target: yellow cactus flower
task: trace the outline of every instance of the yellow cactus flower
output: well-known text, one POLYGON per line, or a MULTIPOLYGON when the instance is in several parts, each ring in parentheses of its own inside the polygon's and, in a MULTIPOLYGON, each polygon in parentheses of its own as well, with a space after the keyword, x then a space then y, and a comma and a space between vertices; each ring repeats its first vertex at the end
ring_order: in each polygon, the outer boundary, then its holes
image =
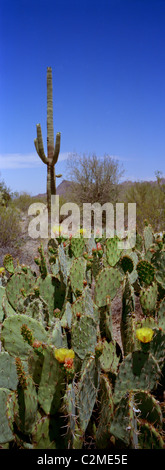
POLYGON ((74 359, 75 354, 73 350, 72 349, 60 348, 59 349, 55 349, 55 358, 59 361, 57 362, 64 363, 66 359, 74 359))
POLYGON ((145 327, 143 327, 136 330, 136 335, 139 340, 144 343, 148 343, 152 340, 154 333, 154 332, 151 328, 145 327))
POLYGON ((82 235, 85 235, 86 233, 86 229, 80 228, 79 232, 81 236, 82 235))
POLYGON ((0 274, 4 273, 5 272, 5 268, 4 267, 0 267, 0 274))
POLYGON ((56 235, 60 236, 62 234, 63 230, 63 228, 59 225, 54 225, 52 229, 52 232, 56 235))

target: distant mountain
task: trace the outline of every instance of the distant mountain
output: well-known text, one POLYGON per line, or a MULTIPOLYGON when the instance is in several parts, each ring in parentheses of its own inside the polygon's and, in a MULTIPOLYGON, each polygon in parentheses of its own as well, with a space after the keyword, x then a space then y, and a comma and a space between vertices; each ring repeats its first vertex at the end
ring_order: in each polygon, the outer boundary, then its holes
MULTIPOLYGON (((66 180, 64 180, 57 186, 57 190, 56 194, 60 196, 64 196, 64 198, 67 194, 67 193, 72 191, 74 183, 70 181, 66 180)), ((119 185, 121 189, 125 189, 128 187, 132 186, 137 182, 133 181, 127 180, 119 184, 119 185)), ((39 194, 33 197, 36 198, 42 198, 46 197, 46 193, 42 194, 39 194)), ((153 185, 157 184, 157 181, 142 181, 140 182, 145 182, 150 184, 153 185)), ((161 184, 165 184, 165 178, 161 178, 161 184)))
MULTIPOLYGON (((56 194, 60 196, 62 195, 65 196, 67 192, 71 190, 73 186, 73 183, 71 181, 63 180, 57 187, 56 194)), ((46 197, 46 193, 41 193, 35 196, 33 197, 38 198, 46 197)))

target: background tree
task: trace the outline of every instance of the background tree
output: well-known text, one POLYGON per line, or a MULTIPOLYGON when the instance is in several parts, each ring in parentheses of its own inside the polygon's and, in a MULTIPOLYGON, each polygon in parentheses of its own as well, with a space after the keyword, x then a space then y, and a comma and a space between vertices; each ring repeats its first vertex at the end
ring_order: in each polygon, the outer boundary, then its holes
POLYGON ((116 203, 118 197, 119 191, 118 183, 124 171, 121 169, 118 160, 112 159, 108 154, 101 158, 97 157, 95 154, 91 155, 85 155, 71 154, 68 159, 68 173, 69 179, 73 182, 72 191, 68 196, 79 205, 86 202, 91 203, 98 202, 101 204, 108 202, 116 203))
POLYGON ((139 231, 143 230, 144 226, 144 220, 146 219, 152 226, 155 231, 163 231, 165 228, 165 188, 164 179, 160 177, 160 172, 156 173, 157 181, 155 182, 136 182, 131 185, 126 192, 124 198, 126 203, 131 202, 136 202, 136 215, 137 227, 139 231))

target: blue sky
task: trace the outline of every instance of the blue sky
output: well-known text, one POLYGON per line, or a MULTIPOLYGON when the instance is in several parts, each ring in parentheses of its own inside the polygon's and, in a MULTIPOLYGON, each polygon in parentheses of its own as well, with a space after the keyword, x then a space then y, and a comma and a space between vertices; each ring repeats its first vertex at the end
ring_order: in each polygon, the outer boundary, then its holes
POLYGON ((46 189, 46 166, 40 160, 35 150, 36 124, 41 122, 44 144, 46 153, 46 76, 47 66, 52 67, 53 75, 54 133, 61 131, 61 149, 56 171, 63 174, 63 178, 67 178, 66 167, 66 160, 68 153, 95 153, 99 156, 106 154, 118 159, 125 169, 124 179, 138 180, 155 179, 155 171, 160 170, 165 176, 165 0, 1 0, 0 13, 0 176, 12 190, 26 191, 32 194, 44 193, 46 189))

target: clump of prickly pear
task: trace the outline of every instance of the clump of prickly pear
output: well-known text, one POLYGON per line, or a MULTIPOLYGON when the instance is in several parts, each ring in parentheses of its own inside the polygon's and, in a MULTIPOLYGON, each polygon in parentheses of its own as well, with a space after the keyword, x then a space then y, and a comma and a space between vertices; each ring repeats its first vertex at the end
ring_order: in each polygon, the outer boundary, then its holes
POLYGON ((138 273, 138 277, 141 285, 146 284, 147 286, 151 285, 154 280, 155 270, 153 265, 147 261, 145 260, 140 260, 138 263, 136 268, 138 273))

